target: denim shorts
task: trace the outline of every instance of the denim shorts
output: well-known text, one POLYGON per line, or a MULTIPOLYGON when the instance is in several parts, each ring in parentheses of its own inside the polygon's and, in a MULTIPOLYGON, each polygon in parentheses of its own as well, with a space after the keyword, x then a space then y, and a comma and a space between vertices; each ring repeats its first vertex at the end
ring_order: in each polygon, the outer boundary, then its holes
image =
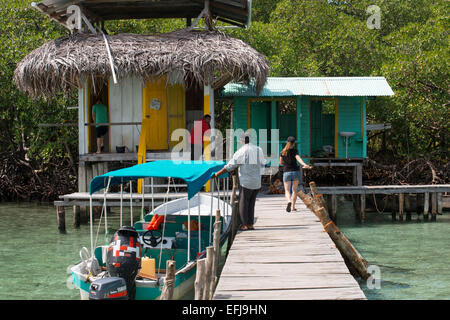
POLYGON ((300 171, 291 171, 287 172, 284 172, 283 175, 283 182, 296 181, 294 180, 300 181, 300 171))

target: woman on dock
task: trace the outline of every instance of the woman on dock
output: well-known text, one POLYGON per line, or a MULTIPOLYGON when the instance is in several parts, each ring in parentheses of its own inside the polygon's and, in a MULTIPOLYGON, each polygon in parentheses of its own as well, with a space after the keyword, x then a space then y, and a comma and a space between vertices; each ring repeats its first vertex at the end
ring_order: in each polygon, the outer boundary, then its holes
POLYGON ((302 169, 310 169, 311 167, 304 162, 299 155, 298 151, 295 147, 295 138, 291 135, 287 140, 286 144, 282 151, 281 150, 280 162, 284 167, 283 180, 285 192, 285 196, 288 203, 287 202, 286 212, 296 211, 295 205, 297 197, 296 193, 298 188, 299 183, 303 183, 303 178, 302 171, 298 164, 299 162, 302 166, 302 169))

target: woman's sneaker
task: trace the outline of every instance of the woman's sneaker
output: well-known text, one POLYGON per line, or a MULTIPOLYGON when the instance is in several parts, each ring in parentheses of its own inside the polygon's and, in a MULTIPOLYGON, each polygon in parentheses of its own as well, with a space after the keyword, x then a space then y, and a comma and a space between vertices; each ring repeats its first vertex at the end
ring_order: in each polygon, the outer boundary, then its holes
POLYGON ((288 212, 292 211, 291 210, 291 203, 290 201, 287 205, 286 210, 288 212))

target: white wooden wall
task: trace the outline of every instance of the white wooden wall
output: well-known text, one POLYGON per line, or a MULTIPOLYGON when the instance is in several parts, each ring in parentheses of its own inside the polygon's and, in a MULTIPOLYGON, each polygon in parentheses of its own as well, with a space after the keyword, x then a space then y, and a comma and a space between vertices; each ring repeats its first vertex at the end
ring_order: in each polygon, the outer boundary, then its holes
MULTIPOLYGON (((111 78, 109 82, 109 102, 110 122, 112 123, 129 122, 142 122, 142 90, 143 84, 141 80, 137 78, 125 78, 115 85, 111 78)), ((130 152, 136 152, 135 146, 139 144, 141 125, 127 125, 123 126, 113 125, 110 130, 110 140, 111 152, 116 152, 116 146, 127 146, 130 152)))
POLYGON ((86 116, 86 108, 87 100, 85 87, 78 90, 78 117, 79 139, 79 155, 88 154, 88 128, 84 124, 88 122, 86 116))
MULTIPOLYGON (((143 84, 141 80, 137 78, 126 78, 115 85, 112 79, 110 79, 109 98, 109 120, 111 123, 132 122, 142 122, 142 90, 143 84)), ((130 152, 136 152, 135 146, 139 144, 141 125, 128 125, 124 126, 116 125, 111 126, 109 139, 110 139, 111 152, 116 152, 116 146, 126 145, 130 152)), ((88 127, 83 124, 88 122, 86 115, 87 95, 85 87, 78 89, 78 107, 79 147, 79 155, 88 154, 88 127)))

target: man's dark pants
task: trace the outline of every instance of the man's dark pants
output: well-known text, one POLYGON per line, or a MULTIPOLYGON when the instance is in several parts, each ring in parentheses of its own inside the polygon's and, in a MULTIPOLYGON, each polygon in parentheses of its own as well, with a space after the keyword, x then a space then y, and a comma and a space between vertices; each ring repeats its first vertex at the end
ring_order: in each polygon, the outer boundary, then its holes
POLYGON ((199 160, 203 159, 201 158, 203 154, 204 150, 204 147, 202 143, 202 145, 198 145, 190 143, 191 155, 191 160, 199 160), (199 153, 201 154, 198 154, 199 153))
POLYGON ((248 189, 239 185, 239 205, 240 217, 242 225, 254 225, 254 211, 256 199, 259 189, 248 189))

